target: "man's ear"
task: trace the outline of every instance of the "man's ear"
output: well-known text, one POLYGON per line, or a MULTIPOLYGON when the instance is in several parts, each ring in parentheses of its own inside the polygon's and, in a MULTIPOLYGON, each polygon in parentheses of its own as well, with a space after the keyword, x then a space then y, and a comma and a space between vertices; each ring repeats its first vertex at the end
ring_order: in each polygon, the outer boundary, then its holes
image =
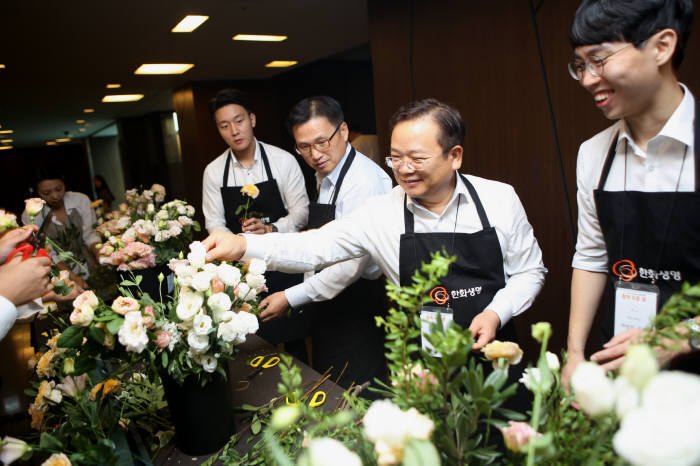
POLYGON ((256 118, 255 114, 251 112, 249 115, 251 121, 251 125, 254 129, 256 125, 256 118))
POLYGON ((451 165, 453 170, 457 170, 461 169, 462 164, 463 152, 463 146, 457 145, 450 149, 448 153, 448 157, 451 161, 451 165))
POLYGON ((662 66, 671 61, 677 46, 678 39, 677 34, 673 29, 667 28, 658 32, 651 38, 653 41, 651 45, 654 47, 654 50, 657 66, 662 66))

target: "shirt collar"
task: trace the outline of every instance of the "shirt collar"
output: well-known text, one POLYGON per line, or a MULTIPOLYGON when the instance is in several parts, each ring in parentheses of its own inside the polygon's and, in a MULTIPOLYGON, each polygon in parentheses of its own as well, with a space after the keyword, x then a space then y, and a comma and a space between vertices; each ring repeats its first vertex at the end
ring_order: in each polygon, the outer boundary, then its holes
MULTIPOLYGON (((661 130, 651 141, 662 137, 674 139, 684 144, 692 150, 694 142, 694 132, 695 100, 692 94, 684 84, 678 83, 684 92, 684 96, 681 102, 661 130)), ((625 139, 635 154, 643 157, 647 156, 634 142, 631 136, 626 122, 623 119, 621 123, 620 135, 618 139, 618 149, 622 139, 625 139)))
POLYGON ((469 195, 468 190, 465 184, 461 179, 458 172, 454 172, 457 176, 455 190, 442 215, 439 216, 422 206, 418 201, 414 201, 411 197, 407 195, 407 208, 415 214, 418 210, 424 212, 436 218, 440 217, 449 211, 450 207, 456 202, 459 195, 462 202, 469 203, 470 196, 469 195))
POLYGON ((345 153, 343 157, 329 174, 325 176, 321 176, 321 175, 317 173, 315 175, 319 186, 326 178, 331 185, 331 186, 335 186, 343 166, 348 157, 352 147, 348 141, 345 153))
MULTIPOLYGON (((254 137, 252 142, 255 146, 254 159, 253 164, 251 167, 256 165, 261 158, 260 146, 256 138, 254 137)), ((233 160, 233 164, 238 167, 241 168, 244 166, 238 161, 237 157, 229 147, 229 150, 233 160)))

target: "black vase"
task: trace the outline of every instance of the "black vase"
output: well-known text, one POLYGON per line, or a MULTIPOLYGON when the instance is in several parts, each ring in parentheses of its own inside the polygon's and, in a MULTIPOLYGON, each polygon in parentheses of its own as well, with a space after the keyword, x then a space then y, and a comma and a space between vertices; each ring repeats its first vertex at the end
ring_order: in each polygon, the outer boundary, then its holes
POLYGON ((142 278, 138 288, 134 286, 123 286, 131 291, 134 296, 138 298, 140 294, 139 287, 142 293, 148 293, 151 298, 155 301, 160 301, 160 297, 172 296, 172 278, 173 272, 165 265, 161 265, 145 269, 126 271, 118 271, 120 282, 124 280, 134 281, 135 277, 141 276, 142 278), (159 282, 158 277, 161 272, 164 277, 159 290, 159 282))
POLYGON ((214 453, 226 444, 235 432, 235 426, 231 385, 230 387, 228 366, 224 365, 226 380, 217 373, 213 374, 213 378, 206 385, 202 386, 200 381, 194 376, 187 377, 181 386, 167 374, 161 374, 166 397, 175 429, 175 444, 181 452, 191 456, 196 456, 214 453))

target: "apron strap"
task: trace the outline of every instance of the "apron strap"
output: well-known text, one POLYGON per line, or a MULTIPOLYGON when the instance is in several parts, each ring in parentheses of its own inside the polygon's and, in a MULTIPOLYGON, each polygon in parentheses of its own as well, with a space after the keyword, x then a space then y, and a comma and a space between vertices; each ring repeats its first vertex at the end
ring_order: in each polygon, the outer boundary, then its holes
POLYGON ((222 183, 222 187, 226 188, 228 183, 228 179, 229 169, 231 162, 231 150, 229 149, 224 169, 223 179, 222 183))
POLYGON ((330 204, 335 206, 340 190, 343 181, 345 176, 349 169, 355 157, 356 153, 355 149, 351 145, 351 150, 341 170, 336 183, 333 194, 330 204))
POLYGON ((267 177, 269 181, 273 180, 273 177, 269 163, 265 150, 262 144, 259 142, 259 146, 261 153, 261 158, 263 162, 266 171, 267 177))
MULTIPOLYGON (((490 228, 490 223, 486 214, 485 210, 475 189, 469 180, 461 173, 457 172, 467 188, 473 201, 483 228, 484 229, 490 228)), ((404 212, 405 234, 414 234, 414 217, 412 212, 407 209, 407 195, 404 193, 404 212)))
POLYGON ((700 157, 700 147, 699 149, 700 141, 700 100, 696 100, 696 105, 694 121, 694 148, 695 156, 694 160, 695 164, 695 192, 700 192, 700 165, 699 161, 700 157))
POLYGON ((617 132, 609 148, 599 181, 597 190, 602 190, 605 184, 609 174, 614 158, 616 154, 616 147, 618 142, 619 132, 617 132))

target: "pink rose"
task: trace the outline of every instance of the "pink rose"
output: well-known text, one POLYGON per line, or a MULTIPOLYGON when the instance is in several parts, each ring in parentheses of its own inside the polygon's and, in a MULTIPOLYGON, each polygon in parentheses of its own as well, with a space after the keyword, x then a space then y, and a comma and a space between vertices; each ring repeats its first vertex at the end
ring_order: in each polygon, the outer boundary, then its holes
POLYGON ((151 328, 154 324, 155 315, 154 314, 153 307, 149 305, 144 308, 144 314, 143 325, 148 328, 151 328))
POLYGON ((87 306, 94 309, 98 304, 98 299, 94 292, 90 290, 83 292, 74 299, 73 304, 74 308, 81 308, 87 306))
POLYGON ((83 327, 87 326, 91 323, 94 318, 94 312, 93 308, 87 305, 85 305, 79 308, 75 308, 70 315, 69 319, 72 325, 77 326, 83 327))
POLYGON ((165 348, 169 345, 170 341, 170 333, 166 331, 162 330, 158 330, 156 333, 156 343, 154 344, 160 348, 165 348))
POLYGON ((212 288, 213 294, 221 292, 224 292, 225 288, 225 286, 223 282, 217 278, 216 278, 212 280, 212 288))
POLYGON ((121 296, 115 299, 111 307, 116 313, 121 315, 125 315, 129 312, 138 311, 140 306, 137 300, 133 298, 121 296))
POLYGON ((507 448, 516 453, 522 451, 524 448, 532 438, 541 436, 542 435, 533 430, 531 426, 524 422, 509 421, 509 427, 499 427, 499 429, 503 435, 505 444, 507 448))

